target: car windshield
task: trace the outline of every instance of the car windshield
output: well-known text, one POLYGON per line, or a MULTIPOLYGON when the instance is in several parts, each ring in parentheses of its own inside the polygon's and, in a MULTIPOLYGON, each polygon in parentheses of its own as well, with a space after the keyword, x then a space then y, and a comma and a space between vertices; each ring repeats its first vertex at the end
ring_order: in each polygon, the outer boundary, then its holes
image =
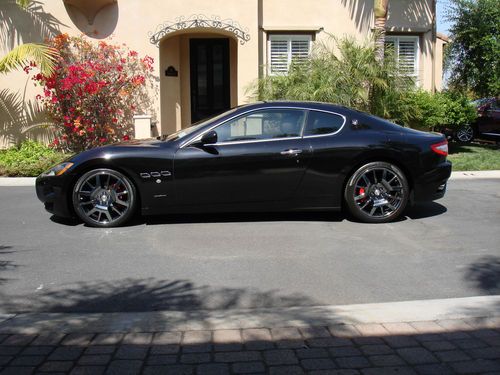
POLYGON ((196 123, 195 123, 188 127, 180 130, 167 136, 166 141, 173 141, 181 139, 191 134, 204 126, 209 123, 217 121, 217 120, 230 114, 236 110, 236 108, 224 112, 220 114, 213 117, 207 118, 209 119, 204 119, 196 123))
POLYGON ((471 101, 471 102, 475 107, 479 107, 493 100, 495 98, 483 98, 479 99, 471 101))

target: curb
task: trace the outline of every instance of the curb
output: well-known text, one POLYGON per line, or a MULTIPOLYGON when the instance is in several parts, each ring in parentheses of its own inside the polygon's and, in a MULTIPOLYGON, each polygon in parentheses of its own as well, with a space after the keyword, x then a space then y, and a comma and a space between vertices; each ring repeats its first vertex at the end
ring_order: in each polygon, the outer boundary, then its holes
MULTIPOLYGON (((485 179, 500 179, 500 170, 490 170, 488 171, 462 171, 452 172, 450 180, 485 179)), ((36 177, 0 177, 0 187, 17 186, 34 186, 36 177)))
POLYGON ((17 333, 34 334, 48 331, 69 333, 120 332, 190 331, 195 330, 243 329, 258 328, 320 326, 401 323, 462 319, 479 321, 500 320, 500 295, 459 298, 350 305, 300 307, 228 310, 160 311, 146 312, 106 313, 40 313, 4 314, 0 323, 0 333, 17 333))
POLYGON ((488 170, 486 171, 462 171, 452 172, 450 179, 454 180, 473 179, 496 179, 500 178, 500 170, 488 170))
POLYGON ((1 187, 10 186, 34 186, 35 184, 36 177, 0 177, 0 185, 1 187))

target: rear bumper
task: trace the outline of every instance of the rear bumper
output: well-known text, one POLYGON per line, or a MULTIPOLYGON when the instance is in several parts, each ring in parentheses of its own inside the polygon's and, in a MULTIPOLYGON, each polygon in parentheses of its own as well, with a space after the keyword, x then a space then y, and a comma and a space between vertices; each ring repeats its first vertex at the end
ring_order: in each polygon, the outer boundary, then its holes
POLYGON ((428 201, 436 200, 441 198, 446 194, 447 181, 451 175, 452 165, 448 160, 438 165, 438 167, 429 171, 422 175, 414 185, 414 194, 413 198, 415 202, 428 201))
POLYGON ((67 193, 66 180, 65 178, 52 176, 38 176, 35 184, 36 188, 36 193, 38 198, 44 205, 47 211, 57 216, 69 218, 74 217, 73 213, 70 209, 68 203, 69 202, 67 193))

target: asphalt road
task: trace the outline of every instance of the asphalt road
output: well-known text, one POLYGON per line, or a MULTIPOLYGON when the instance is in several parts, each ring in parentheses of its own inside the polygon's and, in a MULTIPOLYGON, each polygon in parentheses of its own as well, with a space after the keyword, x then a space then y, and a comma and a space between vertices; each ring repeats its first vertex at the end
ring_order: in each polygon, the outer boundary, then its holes
POLYGON ((93 312, 220 309, 383 302, 500 294, 500 180, 452 180, 445 199, 411 209, 406 219, 395 223, 378 225, 362 224, 350 221, 340 214, 323 213, 166 216, 137 220, 127 228, 96 229, 73 223, 53 221, 37 199, 33 187, 0 187, 0 312, 93 312))

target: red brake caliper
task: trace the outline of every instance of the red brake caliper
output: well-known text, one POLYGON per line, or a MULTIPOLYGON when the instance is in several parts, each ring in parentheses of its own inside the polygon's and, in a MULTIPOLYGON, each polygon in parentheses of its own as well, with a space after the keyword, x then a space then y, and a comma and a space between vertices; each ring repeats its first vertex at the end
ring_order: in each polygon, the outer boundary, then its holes
MULTIPOLYGON (((359 188, 359 190, 358 195, 360 196, 365 194, 365 189, 363 188, 359 188)), ((360 202, 365 202, 363 201, 367 198, 365 197, 364 197, 360 199, 360 202)))

